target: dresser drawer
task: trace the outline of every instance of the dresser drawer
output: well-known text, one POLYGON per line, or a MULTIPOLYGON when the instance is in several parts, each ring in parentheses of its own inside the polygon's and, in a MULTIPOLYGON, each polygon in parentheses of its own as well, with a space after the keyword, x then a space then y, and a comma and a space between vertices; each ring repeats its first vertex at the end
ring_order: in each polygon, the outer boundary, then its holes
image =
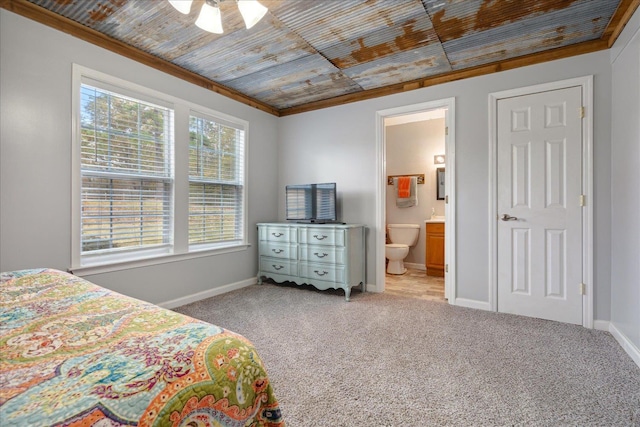
POLYGON ((283 243, 275 243, 271 242, 261 241, 260 244, 260 254, 265 256, 278 258, 285 259, 297 259, 297 250, 298 246, 297 244, 283 243))
POLYGON ((345 264, 345 247, 338 247, 314 245, 300 245, 300 259, 303 261, 336 264, 345 264))
POLYGON ((297 275, 297 262, 275 258, 267 257, 260 257, 260 268, 261 272, 273 273, 277 274, 288 275, 297 275))
POLYGON ((344 230, 313 228, 300 229, 300 242, 312 245, 344 246, 345 242, 345 234, 344 230))
POLYGON ((278 242, 284 242, 286 243, 291 242, 295 243, 297 240, 297 236, 296 229, 285 226, 279 226, 268 226, 260 227, 259 230, 260 233, 259 238, 261 241, 278 242))
POLYGON ((341 283, 345 283, 344 272, 344 267, 332 265, 327 265, 315 263, 305 263, 303 261, 300 265, 300 276, 311 279, 318 280, 341 283))

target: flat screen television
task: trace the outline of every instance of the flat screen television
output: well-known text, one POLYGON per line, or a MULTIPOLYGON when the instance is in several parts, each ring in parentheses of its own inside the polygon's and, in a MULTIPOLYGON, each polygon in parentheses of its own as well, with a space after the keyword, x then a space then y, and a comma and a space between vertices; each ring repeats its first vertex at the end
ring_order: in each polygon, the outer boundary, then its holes
POLYGON ((293 185, 286 185, 286 219, 292 221, 320 223, 333 222, 337 221, 336 202, 336 183, 317 183, 313 184, 293 185))

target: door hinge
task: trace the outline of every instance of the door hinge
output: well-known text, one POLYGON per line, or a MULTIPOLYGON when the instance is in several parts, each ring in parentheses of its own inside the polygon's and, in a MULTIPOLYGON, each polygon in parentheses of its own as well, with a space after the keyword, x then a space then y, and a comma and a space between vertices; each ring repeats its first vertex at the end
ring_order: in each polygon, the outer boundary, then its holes
POLYGON ((584 283, 580 283, 579 286, 579 292, 581 295, 585 295, 586 293, 586 285, 584 283))
POLYGON ((448 125, 447 127, 446 125, 445 130, 445 135, 449 135, 448 125))
POLYGON ((448 273, 448 264, 445 264, 445 272, 448 273))
POLYGON ((579 205, 582 207, 586 206, 586 199, 585 195, 580 195, 579 198, 579 205))
POLYGON ((585 116, 585 108, 583 105, 579 110, 579 114, 580 118, 584 118, 585 116))
POLYGON ((448 204, 448 195, 446 195, 445 198, 445 204, 448 204))

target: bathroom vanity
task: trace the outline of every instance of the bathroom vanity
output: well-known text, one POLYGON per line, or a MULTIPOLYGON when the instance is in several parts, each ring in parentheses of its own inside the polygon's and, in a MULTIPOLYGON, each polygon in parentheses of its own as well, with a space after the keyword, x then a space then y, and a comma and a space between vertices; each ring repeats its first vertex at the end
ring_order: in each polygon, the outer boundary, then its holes
POLYGON ((426 236, 425 263, 427 275, 432 276, 444 277, 445 267, 445 224, 443 219, 425 220, 426 236))

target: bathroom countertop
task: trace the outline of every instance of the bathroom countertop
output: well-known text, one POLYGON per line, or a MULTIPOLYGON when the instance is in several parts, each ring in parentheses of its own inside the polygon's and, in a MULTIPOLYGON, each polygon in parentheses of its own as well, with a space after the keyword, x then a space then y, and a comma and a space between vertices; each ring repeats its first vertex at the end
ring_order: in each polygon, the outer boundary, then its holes
POLYGON ((425 223, 444 223, 445 221, 445 217, 443 216, 435 216, 430 219, 425 220, 425 223))

